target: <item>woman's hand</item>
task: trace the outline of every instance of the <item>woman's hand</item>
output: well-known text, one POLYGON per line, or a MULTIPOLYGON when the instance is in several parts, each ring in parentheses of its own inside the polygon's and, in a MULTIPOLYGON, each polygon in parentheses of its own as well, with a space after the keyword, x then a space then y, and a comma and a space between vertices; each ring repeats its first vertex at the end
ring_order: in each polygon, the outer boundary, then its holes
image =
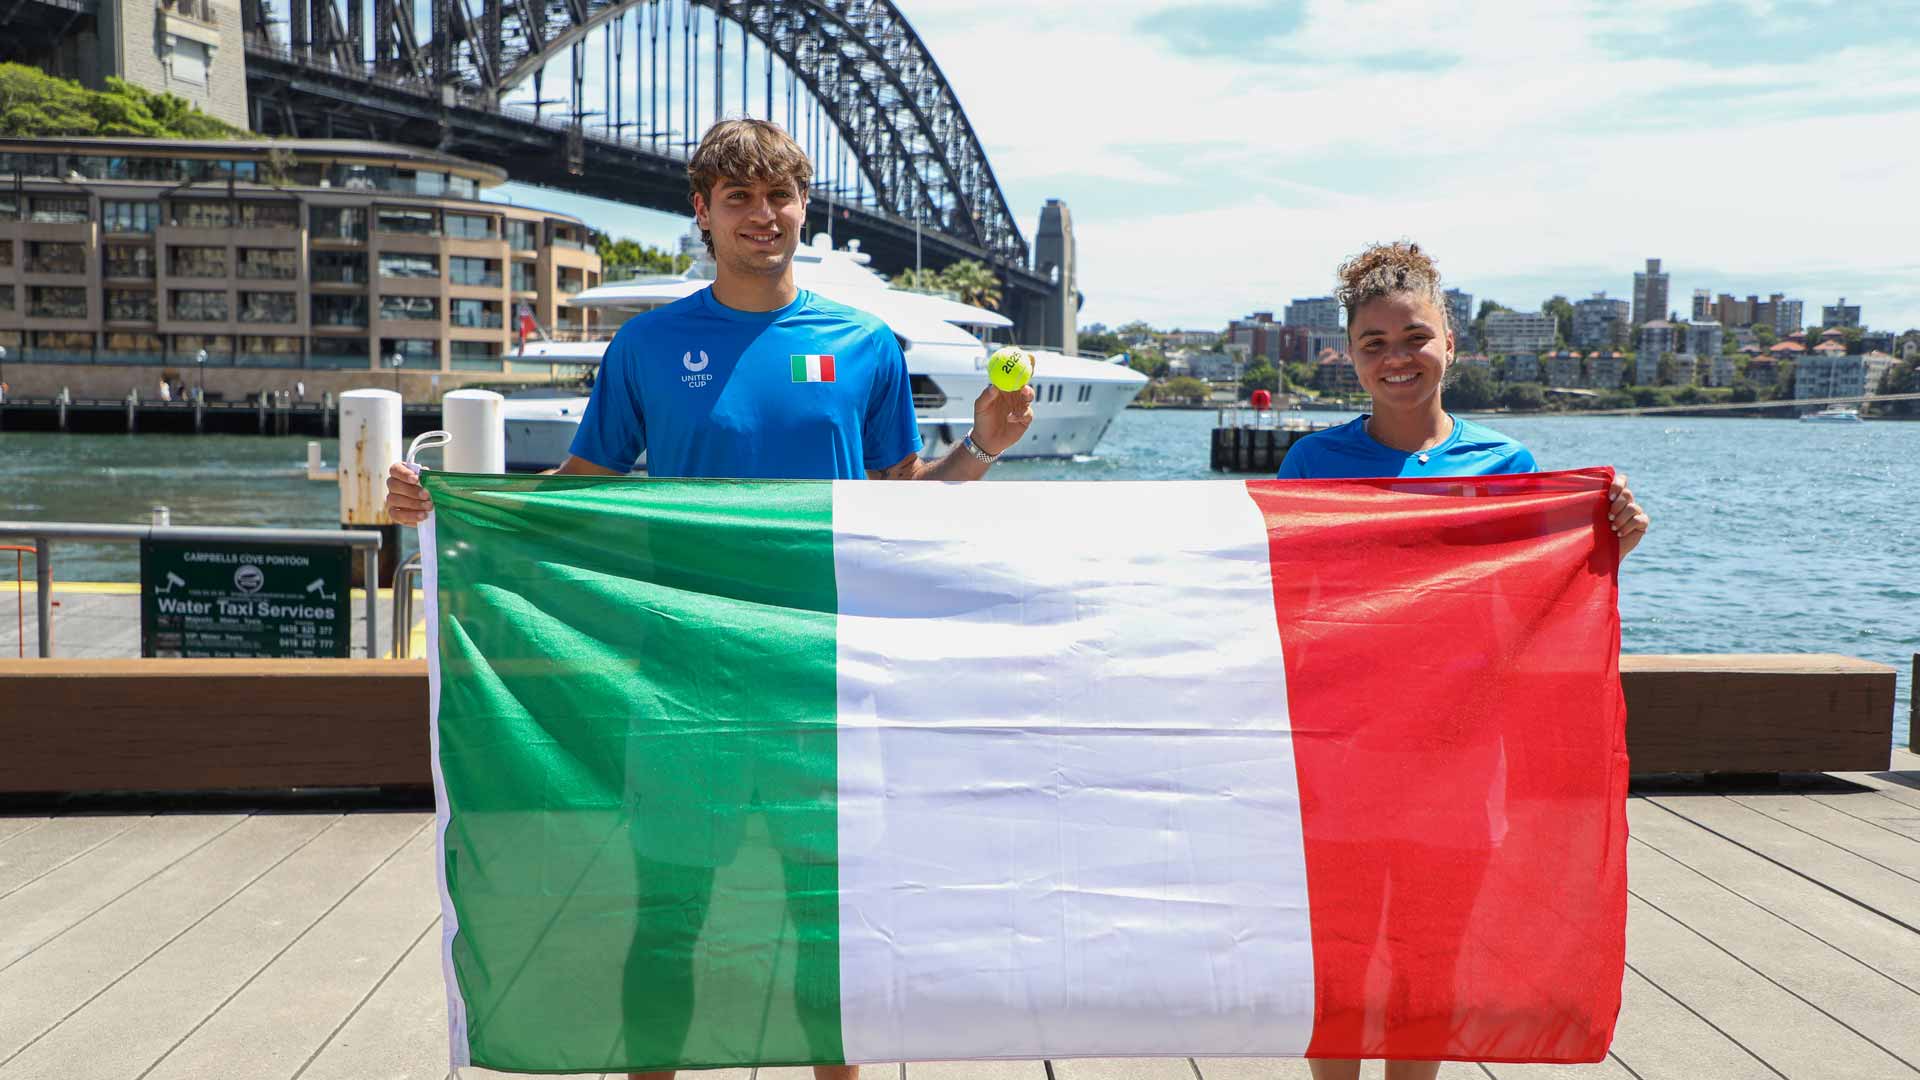
POLYGON ((1612 480, 1609 491, 1610 503, 1610 524, 1619 540, 1619 553, 1622 560, 1643 538, 1650 524, 1649 516, 1637 502, 1627 485, 1627 476, 1623 473, 1616 473, 1612 480))

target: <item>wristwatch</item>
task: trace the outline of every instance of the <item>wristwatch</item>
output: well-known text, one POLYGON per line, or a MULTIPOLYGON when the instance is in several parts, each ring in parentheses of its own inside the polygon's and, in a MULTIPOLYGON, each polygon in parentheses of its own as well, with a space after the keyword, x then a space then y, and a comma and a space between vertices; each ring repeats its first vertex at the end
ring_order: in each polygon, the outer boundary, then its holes
POLYGON ((966 451, 983 464, 993 464, 1001 454, 986 452, 974 442, 972 432, 970 431, 962 440, 962 445, 966 451))

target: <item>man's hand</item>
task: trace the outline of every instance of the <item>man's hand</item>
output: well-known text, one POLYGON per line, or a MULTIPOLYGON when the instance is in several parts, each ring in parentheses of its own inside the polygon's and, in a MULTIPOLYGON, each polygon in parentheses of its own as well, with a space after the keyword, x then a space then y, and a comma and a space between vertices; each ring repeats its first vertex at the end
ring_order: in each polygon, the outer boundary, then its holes
POLYGON ((1619 552, 1622 560, 1643 538, 1650 524, 1650 517, 1637 502, 1627 485, 1627 479, 1624 473, 1616 473, 1611 483, 1609 491, 1610 505, 1610 524, 1619 539, 1619 552))
POLYGON ((1002 391, 990 384, 974 403, 973 443, 983 451, 997 455, 1013 447, 1024 437, 1034 419, 1033 403, 1037 397, 1031 384, 1013 392, 1002 391))
POLYGON ((404 462, 396 462, 390 466, 387 477, 385 508, 387 515, 399 524, 416 525, 432 513, 432 500, 419 481, 417 473, 404 462))

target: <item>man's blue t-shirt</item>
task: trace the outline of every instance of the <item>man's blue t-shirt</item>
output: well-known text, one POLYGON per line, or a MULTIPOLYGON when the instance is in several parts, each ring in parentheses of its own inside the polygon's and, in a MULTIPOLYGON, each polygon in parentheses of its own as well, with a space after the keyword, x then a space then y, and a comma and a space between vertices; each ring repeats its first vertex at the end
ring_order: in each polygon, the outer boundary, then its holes
POLYGON ((808 479, 860 479, 870 470, 889 468, 920 449, 909 376, 897 338, 878 318, 802 290, 791 304, 771 312, 741 312, 718 303, 709 288, 629 320, 609 344, 570 453, 619 472, 628 472, 644 449, 649 473, 657 477, 808 479))
POLYGON ((1452 416, 1454 430, 1441 444, 1412 454, 1380 444, 1367 433, 1365 415, 1345 424, 1304 437, 1288 448, 1277 475, 1281 479, 1341 479, 1390 477, 1465 476, 1536 472, 1539 468, 1530 452, 1521 444, 1478 423, 1452 416))

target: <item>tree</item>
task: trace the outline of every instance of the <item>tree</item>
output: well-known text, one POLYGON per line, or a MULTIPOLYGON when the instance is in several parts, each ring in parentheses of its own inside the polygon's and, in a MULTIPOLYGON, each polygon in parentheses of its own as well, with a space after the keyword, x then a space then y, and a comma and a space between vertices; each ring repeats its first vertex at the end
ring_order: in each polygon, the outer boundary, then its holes
POLYGON ((1142 320, 1133 320, 1118 327, 1114 333, 1123 339, 1143 337, 1152 338, 1157 332, 1154 327, 1142 320))
POLYGON ((891 279, 891 284, 896 288, 909 291, 924 293, 943 294, 950 291, 940 272, 929 268, 903 269, 891 279))
POLYGON ((1127 351, 1127 347, 1117 333, 1102 330, 1082 331, 1077 335, 1078 348, 1083 353, 1111 356, 1127 351))
POLYGON ((1538 383, 1525 382, 1510 384, 1501 392, 1500 403, 1509 410, 1520 411, 1535 411, 1545 409, 1546 399, 1544 388, 1538 383))
POLYGON ((678 254, 627 238, 615 240, 605 233, 595 234, 595 246, 603 264, 603 278, 613 278, 643 274, 675 274, 684 271, 693 261, 691 256, 678 254))
POLYGON ((1207 384, 1200 380, 1189 376, 1179 376, 1165 381, 1162 385, 1162 395, 1175 400, 1190 401, 1199 401, 1205 398, 1209 391, 1207 384))
POLYGON ((124 136, 189 139, 256 138, 253 134, 202 113, 186 100, 173 95, 149 91, 117 78, 108 77, 105 91, 90 91, 74 81, 53 77, 25 64, 0 63, 0 135, 33 137, 82 136, 124 136))
POLYGON ((1541 304, 1541 312, 1555 317, 1557 328, 1557 344, 1564 348, 1573 338, 1573 322, 1574 308, 1564 295, 1556 295, 1541 304))
POLYGON ((1679 363, 1673 353, 1663 353, 1657 361, 1657 368, 1656 381, 1660 386, 1673 385, 1678 381, 1679 363))
POLYGON ((947 289, 957 294, 962 303, 998 311, 1002 294, 999 279, 986 265, 976 260, 964 259, 950 264, 940 273, 943 283, 947 289))
POLYGON ((1254 389, 1264 389, 1276 394, 1279 389, 1279 373, 1265 358, 1257 359, 1243 371, 1240 383, 1240 395, 1242 400, 1248 398, 1254 389))
MULTIPOLYGON (((1882 377, 1878 390, 1879 394, 1896 394, 1920 392, 1920 360, 1904 360, 1890 367, 1882 377)), ((1884 415, 1920 415, 1920 402, 1912 400, 1878 403, 1873 406, 1875 412, 1884 415)))
POLYGON ((1315 366, 1304 362, 1290 362, 1285 364, 1284 371, 1285 379, 1288 385, 1296 389, 1305 390, 1312 386, 1315 376, 1315 366))
POLYGON ((1128 352, 1128 366, 1150 378, 1163 378, 1169 369, 1169 361, 1159 350, 1149 347, 1143 347, 1128 352))
POLYGON ((1456 364, 1450 371, 1449 381, 1444 390, 1444 400, 1447 406, 1467 410, 1484 410, 1492 407, 1499 402, 1499 391, 1488 370, 1477 366, 1456 364))
POLYGON ((1769 349, 1778 342, 1779 338, 1773 327, 1765 324, 1756 324, 1752 329, 1757 343, 1764 349, 1769 349))
POLYGON ((1754 386, 1744 379, 1737 379, 1733 385, 1730 400, 1737 402, 1753 402, 1758 400, 1758 392, 1754 386))

